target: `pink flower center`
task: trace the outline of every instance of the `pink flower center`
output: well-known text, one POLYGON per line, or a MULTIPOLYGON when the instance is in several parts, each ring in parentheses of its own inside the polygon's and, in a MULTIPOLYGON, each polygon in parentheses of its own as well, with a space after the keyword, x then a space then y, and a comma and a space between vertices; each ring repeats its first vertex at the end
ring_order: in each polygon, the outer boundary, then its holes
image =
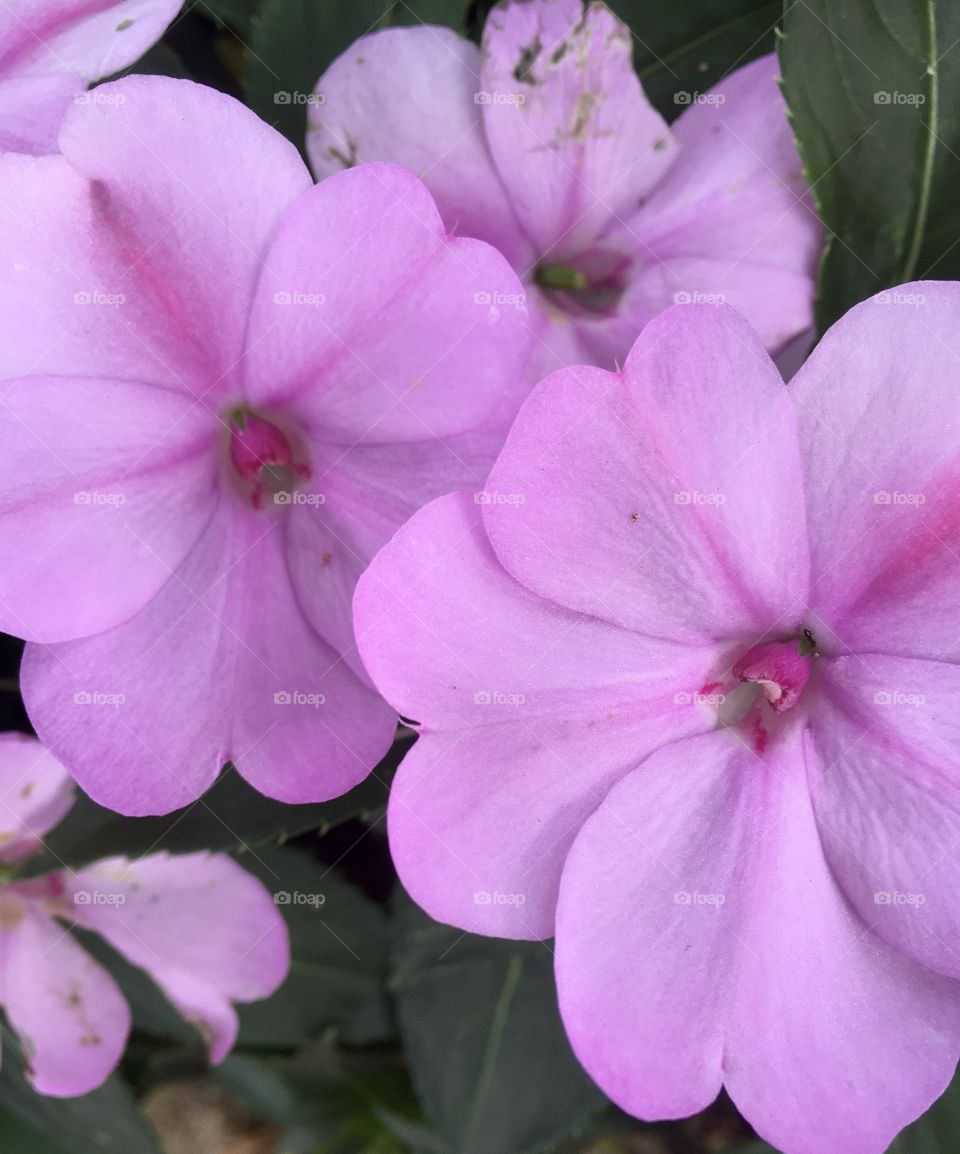
POLYGON ((774 713, 782 713, 788 711, 797 703, 810 675, 812 657, 816 652, 812 637, 807 630, 800 639, 766 642, 753 647, 733 665, 733 675, 740 681, 759 684, 774 713))
POLYGON ((227 417, 230 429, 230 460, 235 473, 247 490, 249 499, 254 508, 262 508, 265 493, 269 493, 277 504, 289 504, 291 495, 299 481, 309 476, 310 469, 298 459, 288 437, 276 424, 253 414, 242 406, 230 411, 227 417))
POLYGON ((568 262, 554 263, 548 260, 541 261, 534 270, 533 281, 557 308, 574 318, 602 318, 616 315, 620 300, 627 286, 631 261, 617 253, 597 248, 584 252, 568 262))

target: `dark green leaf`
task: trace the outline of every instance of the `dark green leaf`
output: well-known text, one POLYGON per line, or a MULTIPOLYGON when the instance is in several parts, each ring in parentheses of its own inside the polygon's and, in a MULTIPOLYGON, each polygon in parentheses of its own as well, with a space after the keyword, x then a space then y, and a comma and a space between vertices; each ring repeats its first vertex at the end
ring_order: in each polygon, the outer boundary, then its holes
POLYGON ((81 1097, 64 1099, 47 1097, 36 1093, 24 1079, 24 1060, 18 1041, 8 1030, 3 1029, 3 1062, 0 1068, 0 1108, 14 1115, 52 1141, 61 1144, 69 1151, 77 1151, 78 1135, 85 1144, 82 1154, 160 1154, 154 1134, 124 1083, 116 1074, 96 1091, 81 1097))
POLYGON ((668 121, 675 119, 689 103, 689 97, 715 85, 723 76, 759 56, 774 51, 774 30, 782 11, 782 0, 687 0, 682 4, 651 4, 646 0, 610 0, 610 6, 631 29, 634 37, 634 61, 643 86, 650 100, 668 121))
POLYGON ((523 1154, 548 1147, 581 1128, 606 1101, 575 1061, 564 1033, 557 1008, 552 968, 552 949, 545 943, 509 942, 475 936, 437 924, 405 900, 397 917, 398 937, 393 955, 393 980, 405 1050, 425 1110, 451 1150, 459 1154, 523 1154))
POLYGON ((320 77, 335 59, 358 38, 383 26, 441 22, 458 28, 463 20, 467 0, 353 0, 349 3, 333 3, 329 0, 266 0, 254 24, 248 79, 248 99, 252 108, 302 150, 305 144, 307 103, 320 77))
POLYGON ((263 0, 194 0, 187 5, 191 10, 211 18, 218 26, 230 28, 242 35, 248 34, 263 0))
POLYGON ((327 867, 301 851, 289 848, 266 851, 242 858, 244 866, 259 877, 274 894, 290 929, 292 959, 290 976, 277 993, 265 1001, 239 1007, 242 1045, 280 1047, 301 1045, 331 1027, 349 1045, 382 1041, 394 1034, 386 987, 387 927, 383 910, 327 867))
POLYGON ((65 820, 45 839, 45 851, 24 863, 24 876, 33 876, 67 866, 76 868, 112 854, 135 857, 154 852, 185 853, 200 849, 227 850, 275 842, 312 829, 324 830, 352 818, 374 818, 385 806, 389 781, 408 744, 397 741, 389 754, 366 780, 338 799, 313 805, 286 805, 263 796, 246 783, 233 768, 228 768, 199 801, 166 816, 128 819, 102 808, 82 794, 65 820))
POLYGON ((887 0, 787 0, 783 37, 779 49, 784 88, 803 161, 821 215, 832 235, 822 269, 817 316, 821 331, 855 303, 877 291, 920 277, 953 278, 960 276, 960 216, 956 209, 960 188, 960 54, 949 49, 960 39, 960 7, 952 0, 930 0, 926 4, 887 0))
POLYGON ((5 1154, 74 1154, 69 1150, 14 1116, 4 1112, 0 1112, 0 1150, 5 1154))

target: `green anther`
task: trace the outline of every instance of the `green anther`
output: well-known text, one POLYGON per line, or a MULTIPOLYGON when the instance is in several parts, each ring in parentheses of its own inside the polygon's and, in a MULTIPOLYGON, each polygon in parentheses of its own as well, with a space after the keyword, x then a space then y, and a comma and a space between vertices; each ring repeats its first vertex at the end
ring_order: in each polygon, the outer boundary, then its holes
POLYGON ((556 264, 544 264, 537 267, 534 278, 536 284, 543 289, 565 291, 571 291, 584 290, 590 288, 590 282, 586 275, 579 271, 568 266, 556 264))

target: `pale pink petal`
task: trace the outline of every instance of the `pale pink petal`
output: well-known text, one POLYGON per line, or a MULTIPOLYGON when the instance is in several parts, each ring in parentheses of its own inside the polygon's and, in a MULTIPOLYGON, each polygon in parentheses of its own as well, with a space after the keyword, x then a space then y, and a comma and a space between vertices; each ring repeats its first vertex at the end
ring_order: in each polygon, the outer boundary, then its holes
POLYGON ((653 187, 673 161, 676 150, 663 120, 647 101, 632 66, 632 34, 603 4, 591 4, 585 13, 579 0, 514 0, 491 11, 484 31, 482 87, 490 99, 482 108, 489 147, 518 219, 541 253, 559 259, 593 238, 612 216, 630 213, 638 199, 653 187))
POLYGON ((68 931, 39 907, 8 893, 0 894, 0 1002, 25 1051, 28 1079, 39 1093, 63 1098, 89 1093, 105 1081, 122 1057, 130 1027, 130 1011, 113 978, 81 948, 68 931))
POLYGON ((300 422, 321 439, 348 447, 360 438, 372 442, 423 440, 464 432, 503 415, 506 393, 519 398, 526 389, 520 370, 529 343, 523 307, 490 308, 497 298, 522 299, 522 288, 502 256, 487 244, 448 235, 426 188, 409 173, 393 165, 372 164, 340 173, 320 183, 286 215, 268 252, 251 320, 246 378, 250 402, 272 408, 290 406, 300 422))
POLYGON ((324 448, 325 463, 317 462, 309 485, 295 497, 286 534, 287 564, 304 613, 319 633, 362 677, 367 678, 354 643, 352 605, 356 582, 377 551, 413 513, 436 497, 469 486, 480 489, 507 432, 497 428, 480 433, 430 440, 382 444, 361 442, 348 449, 332 445, 324 448))
POLYGON ((500 567, 484 535, 479 509, 471 494, 455 494, 435 502, 413 517, 376 558, 359 583, 355 606, 359 648, 375 683, 402 714, 419 722, 424 736, 403 761, 392 788, 389 817, 392 854, 405 887, 435 917, 471 930, 517 939, 552 935, 558 880, 564 857, 580 823, 616 781, 654 747, 676 735, 709 728, 714 718, 693 701, 717 658, 713 652, 650 642, 607 624, 559 609, 525 591, 500 567))
POLYGON ((778 372, 753 331, 737 313, 723 306, 678 306, 658 316, 641 334, 619 375, 576 366, 544 380, 524 405, 486 487, 497 496, 484 510, 487 529, 500 560, 528 589, 577 611, 590 613, 653 636, 703 644, 718 638, 751 638, 766 628, 788 633, 797 627, 806 596, 807 562, 794 412, 778 372))
POLYGON ((66 770, 35 738, 22 733, 0 732, 0 861, 12 863, 40 849, 43 837, 66 815, 72 805, 76 791, 72 780, 66 770))
POLYGON ((22 673, 24 695, 34 728, 93 798, 119 812, 132 815, 168 812, 197 798, 211 783, 228 759, 263 793, 293 803, 324 800, 342 793, 364 778, 390 745, 396 717, 308 625, 291 586, 284 555, 284 509, 264 510, 262 516, 252 515, 227 494, 212 522, 169 581, 141 612, 119 627, 87 639, 51 646, 28 646, 22 673))
POLYGON ((214 456, 219 424, 209 411, 181 393, 147 385, 69 377, 32 377, 0 385, 0 418, 10 433, 0 476, 0 533, 17 545, 0 552, 0 628, 31 640, 60 641, 87 635, 127 620, 165 583, 211 518, 216 498, 217 472, 214 456))
POLYGON ((126 958, 149 973, 186 1018, 195 1023, 208 1042, 213 1062, 222 1061, 234 1043, 237 1025, 233 1004, 269 997, 285 978, 289 967, 289 942, 285 924, 265 886, 228 856, 203 852, 174 857, 159 853, 132 862, 120 857, 100 861, 67 878, 65 882, 79 924, 100 934, 126 958))
POLYGON ((23 0, 17 0, 0 13, 0 72, 36 75, 71 72, 89 82, 105 78, 132 64, 161 37, 182 6, 180 0, 23 0))
POLYGON ((811 784, 821 836, 833 871, 866 924, 895 946, 935 970, 960 978, 960 898, 957 893, 957 867, 960 854, 960 727, 957 720, 960 701, 960 669, 956 665, 871 654, 860 654, 823 661, 823 688, 811 713, 811 731, 822 769, 811 784))
POLYGON ((762 1137, 791 1154, 818 1154, 832 1149, 857 1154, 882 1154, 899 1130, 929 1106, 951 1079, 960 1046, 960 1005, 956 985, 892 951, 866 929, 838 889, 819 845, 798 731, 759 760, 729 732, 673 743, 657 752, 613 790, 576 839, 562 878, 557 928, 557 971, 561 1010, 575 1050, 591 1076, 623 1108, 647 1120, 683 1116, 705 1107, 724 1083, 740 1111, 762 1137))
POLYGON ((960 654, 960 571, 957 542, 960 525, 960 426, 951 418, 960 354, 960 285, 947 282, 917 282, 886 291, 853 308, 828 331, 790 384, 801 418, 812 569, 812 608, 820 622, 813 630, 834 648, 953 660, 960 654))
POLYGON ((200 84, 160 77, 134 76, 96 89, 97 102, 73 106, 61 127, 60 146, 69 164, 57 158, 4 157, 0 166, 0 260, 11 272, 0 291, 0 379, 29 374, 63 374, 157 381, 210 397, 230 385, 237 388, 248 313, 264 249, 283 211, 311 182, 295 149, 238 102, 200 84))
POLYGON ((0 76, 0 151, 39 154, 54 152, 61 120, 75 97, 83 88, 83 80, 71 74, 23 75, 0 76))
POLYGON ((738 69, 705 94, 688 93, 693 101, 671 128, 678 145, 677 160, 623 233, 623 243, 632 242, 639 264, 621 306, 621 325, 632 323, 636 330, 667 305, 684 300, 722 300, 740 310, 757 330, 765 346, 773 352, 811 324, 815 273, 824 233, 812 207, 777 79, 777 58, 768 55, 738 69))
POLYGON ((307 152, 318 180, 358 163, 387 160, 412 170, 428 187, 449 231, 494 243, 514 265, 526 265, 532 254, 531 244, 521 232, 488 152, 482 125, 483 103, 479 48, 450 29, 424 24, 413 28, 386 28, 358 40, 339 57, 317 83, 317 102, 308 107, 307 152))
MULTIPOLYGON (((898 1131, 925 1111, 950 1083, 960 1052, 960 992, 956 983, 926 970, 873 935, 844 898, 823 851, 801 761, 794 764, 771 764, 763 780, 766 814, 743 883, 750 915, 740 950, 736 999, 732 1007, 724 1063, 726 1086, 736 1105, 759 1134, 777 1148, 799 1154, 842 1151, 846 1154, 884 1154, 898 1131)), ((745 787, 754 786, 764 768, 753 762, 745 767, 745 787)), ((816 769, 816 758, 807 747, 808 772, 816 769)))

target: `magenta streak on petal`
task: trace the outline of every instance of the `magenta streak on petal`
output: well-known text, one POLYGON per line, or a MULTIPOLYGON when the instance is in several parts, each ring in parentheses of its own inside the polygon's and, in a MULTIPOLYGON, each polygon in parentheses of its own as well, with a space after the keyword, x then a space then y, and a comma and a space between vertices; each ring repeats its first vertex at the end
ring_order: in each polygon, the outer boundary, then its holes
POLYGON ((733 667, 734 676, 742 681, 759 683, 773 710, 778 713, 786 712, 796 704, 808 679, 810 671, 810 658, 799 653, 798 640, 792 639, 788 641, 765 642, 750 649, 733 667))

